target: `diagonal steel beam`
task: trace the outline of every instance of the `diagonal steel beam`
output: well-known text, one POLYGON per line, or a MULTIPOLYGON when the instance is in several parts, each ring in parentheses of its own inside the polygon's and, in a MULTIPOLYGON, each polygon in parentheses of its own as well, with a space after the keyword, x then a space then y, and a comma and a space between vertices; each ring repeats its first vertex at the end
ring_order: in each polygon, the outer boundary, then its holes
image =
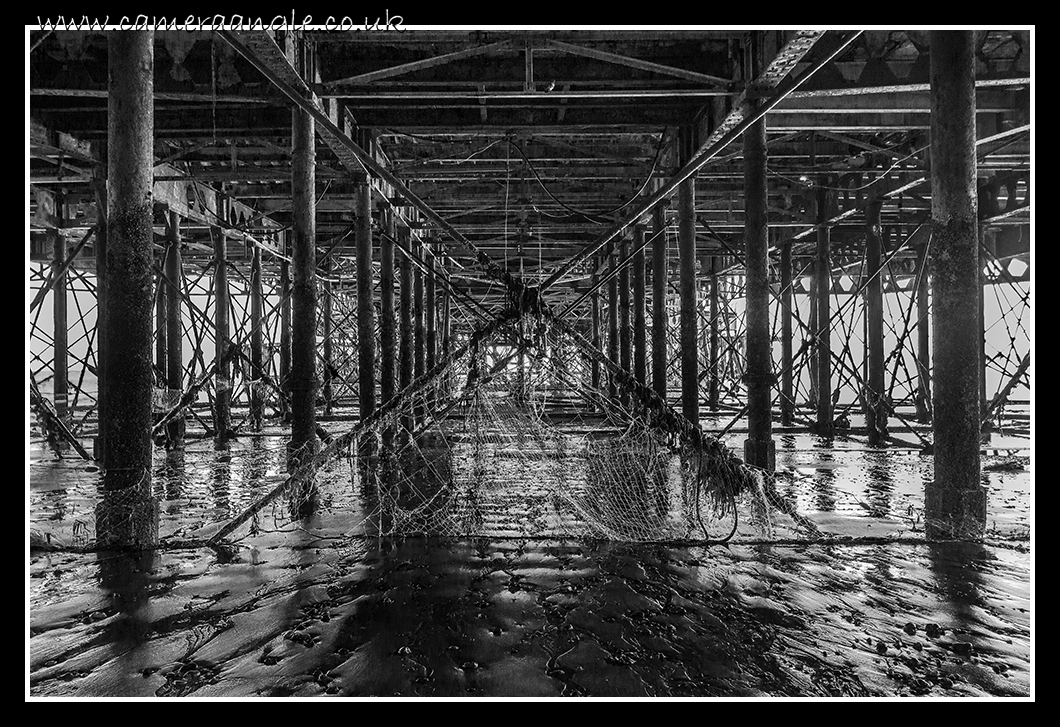
POLYGON ((518 289, 522 285, 509 272, 499 266, 415 194, 398 178, 355 142, 335 124, 323 109, 317 97, 305 82, 267 31, 249 31, 217 30, 216 33, 257 69, 293 103, 315 119, 317 132, 323 141, 336 155, 347 170, 360 174, 362 168, 387 182, 395 191, 440 228, 459 245, 472 254, 479 268, 488 275, 511 289, 518 289))
POLYGON ((738 105, 685 165, 668 181, 624 219, 611 227, 605 234, 587 246, 541 284, 541 292, 552 286, 585 260, 621 234, 663 199, 669 196, 685 181, 693 176, 727 146, 813 75, 843 52, 864 31, 858 30, 830 36, 833 40, 812 65, 797 77, 787 76, 803 56, 825 35, 825 31, 800 31, 780 52, 759 78, 749 86, 742 103, 738 105), (753 99, 769 89, 774 89, 772 94, 758 102, 753 99))
POLYGON ((584 57, 610 63, 647 71, 713 86, 722 86, 730 89, 734 84, 733 80, 710 75, 609 52, 554 40, 547 40, 545 47, 573 55, 584 57))
POLYGON ((456 61, 479 56, 493 54, 512 48, 513 44, 511 40, 506 40, 485 45, 473 47, 445 54, 361 74, 331 81, 327 81, 323 84, 326 91, 330 91, 338 87, 352 85, 365 84, 451 63, 456 61))

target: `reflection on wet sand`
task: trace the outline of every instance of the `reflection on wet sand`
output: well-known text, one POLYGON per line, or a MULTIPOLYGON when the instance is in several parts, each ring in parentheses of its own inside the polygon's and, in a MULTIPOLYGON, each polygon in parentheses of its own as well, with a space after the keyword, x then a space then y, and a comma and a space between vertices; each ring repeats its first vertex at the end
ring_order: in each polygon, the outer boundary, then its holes
MULTIPOLYGON (((929 544, 917 539, 880 544, 764 542, 760 534, 723 548, 603 541, 536 528, 551 522, 533 510, 533 498, 549 491, 543 480, 559 471, 554 460, 506 441, 445 443, 427 438, 389 464, 379 456, 379 487, 357 487, 357 469, 342 461, 314 478, 321 505, 313 516, 237 534, 226 553, 207 548, 161 548, 150 561, 109 554, 43 552, 31 558, 30 692, 35 696, 531 696, 1026 696, 1030 691, 1029 569, 1024 553, 991 545, 929 544), (395 506, 374 526, 360 522, 385 499, 395 506), (452 537, 422 537, 413 533, 445 527, 458 528, 452 537), (400 537, 377 537, 380 531, 396 532, 399 513, 406 529, 400 537)), ((231 463, 193 447, 156 465, 156 487, 182 506, 181 523, 241 510, 284 466, 283 445, 264 438, 229 448, 231 463), (182 471, 190 481, 170 483, 182 471)), ((619 467, 613 458, 597 469, 572 457, 561 468, 599 520, 613 530, 664 525, 677 514, 678 467, 657 471, 632 458, 621 488, 607 471, 619 467)), ((879 453, 868 469, 847 467, 842 455, 807 449, 822 466, 790 487, 835 518, 836 492, 863 491, 874 513, 894 508, 896 483, 920 476, 920 461, 879 453)))
MULTIPOLYGON (((835 486, 836 474, 834 469, 830 467, 816 467, 813 479, 813 485, 815 496, 815 505, 817 510, 823 512, 831 512, 836 509, 837 497, 835 486)), ((822 452, 817 455, 818 460, 823 463, 833 463, 832 453, 822 452)))

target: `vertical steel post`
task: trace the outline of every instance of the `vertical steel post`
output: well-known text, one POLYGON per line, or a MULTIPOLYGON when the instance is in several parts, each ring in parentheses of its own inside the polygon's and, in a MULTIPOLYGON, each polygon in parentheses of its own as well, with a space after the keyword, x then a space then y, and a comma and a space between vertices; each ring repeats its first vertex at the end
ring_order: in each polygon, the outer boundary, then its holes
MULTIPOLYGON (((411 259, 408 254, 403 254, 399 263, 400 274, 400 295, 399 300, 400 342, 398 367, 399 373, 399 391, 405 390, 413 381, 414 361, 413 298, 413 277, 411 259)), ((411 238, 408 229, 403 227, 401 231, 406 250, 412 251, 411 238)), ((411 430, 413 421, 407 416, 402 418, 402 425, 405 430, 411 430)))
MULTIPOLYGON (((629 373, 632 369, 632 359, 630 281, 629 265, 624 265, 619 274, 619 334, 620 356, 619 364, 623 371, 629 373)), ((623 237, 620 244, 619 261, 625 261, 629 255, 629 237, 623 237)), ((626 405, 629 401, 628 395, 624 390, 620 398, 626 405)))
POLYGON ((775 443, 772 438, 771 406, 773 385, 776 381, 772 368, 771 331, 769 312, 769 252, 766 174, 766 134, 765 119, 755 122, 743 135, 744 151, 745 239, 746 303, 746 344, 747 366, 744 378, 748 392, 748 437, 744 444, 744 458, 747 463, 771 472, 775 469, 775 443))
MULTIPOLYGON (((680 278, 679 282, 680 300, 680 325, 682 404, 682 412, 687 419, 697 425, 699 420, 698 364, 698 313, 696 271, 695 229, 696 225, 695 198, 695 176, 678 185, 678 206, 680 278)), ((681 163, 687 162, 691 155, 693 144, 691 127, 680 127, 679 138, 681 163)))
POLYGON ((881 219, 882 203, 872 187, 868 194, 865 223, 866 257, 866 275, 869 279, 865 287, 866 342, 866 390, 864 396, 867 404, 866 417, 869 445, 878 445, 886 440, 888 425, 888 404, 886 397, 884 358, 884 323, 882 267, 883 252, 881 219))
MULTIPOLYGON (((166 377, 167 387, 170 392, 183 392, 183 342, 182 317, 182 301, 179 293, 182 289, 182 267, 180 219, 177 213, 170 211, 169 216, 168 232, 169 238, 165 261, 165 274, 170 288, 167 298, 166 327, 167 348, 166 377)), ((185 430, 185 420, 182 413, 168 425, 169 447, 176 449, 182 448, 185 430)))
MULTIPOLYGON (((592 343, 597 350, 601 350, 602 329, 600 297, 598 291, 592 293, 591 298, 590 334, 592 343)), ((601 385, 601 369, 599 361, 593 359, 590 365, 590 379, 592 390, 599 390, 601 385)), ((602 262, 598 256, 593 262, 594 272, 591 277, 590 282, 591 287, 595 288, 598 282, 598 275, 595 271, 599 269, 602 262)))
POLYGON ((335 249, 333 248, 328 255, 319 262, 318 266, 322 276, 320 287, 321 307, 320 323, 322 338, 321 355, 322 359, 321 374, 321 392, 324 405, 324 414, 329 415, 333 414, 334 398, 332 382, 334 369, 333 341, 334 329, 333 319, 334 313, 333 285, 331 281, 335 249))
POLYGON ((96 546, 138 549, 155 546, 158 536, 158 508, 152 494, 152 372, 151 349, 152 334, 153 158, 153 56, 154 34, 150 31, 108 32, 108 157, 106 269, 102 284, 106 289, 106 360, 101 385, 107 399, 102 422, 105 471, 103 479, 104 495, 96 510, 96 546))
POLYGON ((709 378, 708 401, 711 411, 717 411, 720 403, 720 383, 721 375, 719 355, 719 330, 723 323, 723 319, 720 307, 720 287, 721 281, 718 275, 718 257, 710 257, 710 275, 708 279, 710 312, 709 325, 708 354, 709 378))
POLYGON ((645 231, 643 226, 639 225, 634 230, 635 237, 634 241, 638 251, 634 254, 633 265, 633 292, 632 296, 633 314, 633 373, 636 379, 643 385, 648 386, 647 367, 647 360, 646 303, 646 265, 644 248, 645 231))
POLYGON ((817 405, 816 430, 818 434, 828 437, 834 435, 833 408, 831 382, 831 355, 830 322, 831 282, 830 229, 826 223, 829 217, 830 198, 826 189, 827 180, 822 178, 816 198, 817 235, 815 281, 816 318, 814 324, 816 340, 816 359, 817 405))
POLYGON ((294 109, 292 121, 292 179, 293 219, 291 281, 291 368, 289 376, 292 428, 289 450, 289 467, 293 469, 308 461, 317 451, 315 406, 319 383, 316 365, 317 301, 316 251, 315 124, 313 117, 299 109, 294 109))
POLYGON ((653 314, 652 337, 652 369, 653 377, 652 384, 654 391, 665 401, 668 392, 667 375, 667 335, 668 319, 666 305, 666 298, 668 277, 667 246, 666 234, 662 232, 666 227, 664 209, 660 203, 653 210, 653 232, 657 235, 652 250, 652 306, 653 314))
POLYGON ((917 420, 926 424, 931 421, 931 400, 930 367, 931 350, 930 335, 930 266, 928 258, 927 243, 917 246, 918 270, 921 270, 919 283, 916 290, 917 308, 917 381, 916 404, 917 420))
MULTIPOLYGON (((281 234, 284 256, 280 263, 280 293, 281 297, 280 312, 280 318, 279 383, 286 392, 290 393, 291 355, 291 334, 292 300, 291 274, 289 258, 292 254, 291 235, 286 231, 281 234)), ((286 421, 289 417, 290 413, 285 406, 284 417, 286 421)))
MULTIPOLYGON (((393 236, 395 235, 394 210, 390 209, 387 215, 386 234, 381 236, 380 247, 380 388, 381 405, 389 402, 397 393, 396 361, 397 347, 397 337, 394 292, 395 283, 394 270, 394 262, 395 248, 393 236)), ((384 434, 384 446, 391 446, 392 430, 388 427, 384 434)))
POLYGON ((215 356, 216 364, 214 409, 215 447, 223 447, 229 438, 231 427, 232 366, 227 356, 230 343, 229 295, 226 241, 225 233, 220 227, 212 226, 211 233, 214 249, 214 298, 215 356))
MULTIPOLYGON (((64 421, 68 420, 69 391, 68 374, 68 342, 67 273, 62 270, 66 255, 66 244, 61 226, 53 231, 53 262, 52 266, 54 281, 52 289, 53 299, 53 322, 54 326, 53 341, 53 399, 58 417, 64 421)), ((56 193, 56 209, 61 225, 64 217, 64 199, 62 193, 56 193)))
MULTIPOLYGON (((620 348, 619 341, 619 306, 618 277, 616 273, 617 265, 615 243, 610 243, 607 248, 608 265, 610 277, 608 284, 608 323, 609 327, 608 354, 612 362, 619 366, 620 359, 619 352, 620 348)), ((609 377, 609 391, 612 398, 616 397, 618 392, 616 382, 613 375, 609 377)))
POLYGON ((931 31, 930 40, 932 231, 934 365, 933 396, 934 436, 934 480, 926 485, 926 530, 929 537, 976 538, 985 530, 987 496, 980 480, 980 417, 979 358, 981 331, 979 320, 980 277, 978 252, 975 123, 975 52, 974 31, 931 31))
POLYGON ((263 336, 262 323, 263 315, 261 255, 261 249, 254 245, 252 252, 250 283, 251 350, 251 370, 252 381, 250 387, 250 424, 253 431, 258 432, 262 430, 264 414, 264 403, 262 378, 264 373, 263 364, 263 336))
POLYGON ((781 359, 782 363, 780 412, 782 425, 791 426, 794 421, 795 406, 794 399, 793 363, 793 306, 792 249, 790 241, 781 245, 781 260, 780 264, 781 284, 781 359))
MULTIPOLYGON (((363 420, 374 413, 376 407, 375 394, 375 310, 373 301, 372 189, 366 177, 359 181, 356 191, 356 229, 355 234, 356 248, 357 314, 359 418, 363 420)), ((371 439, 367 437, 361 442, 360 451, 363 463, 371 454, 371 439)))

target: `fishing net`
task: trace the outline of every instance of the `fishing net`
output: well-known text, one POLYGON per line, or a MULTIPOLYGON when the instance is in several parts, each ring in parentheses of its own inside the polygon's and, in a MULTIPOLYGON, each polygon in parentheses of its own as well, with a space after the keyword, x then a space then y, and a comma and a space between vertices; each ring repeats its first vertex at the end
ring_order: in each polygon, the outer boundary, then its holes
POLYGON ((610 362, 604 363, 622 395, 613 397, 589 384, 592 360, 602 356, 571 328, 547 316, 514 312, 475 333, 401 394, 348 433, 332 441, 292 475, 287 485, 292 512, 299 511, 298 500, 336 502, 340 495, 326 492, 342 485, 333 477, 315 478, 313 474, 335 457, 347 457, 351 463, 347 488, 358 491, 367 508, 354 533, 385 536, 586 537, 625 541, 721 541, 735 533, 743 511, 747 522, 771 529, 771 511, 795 512, 781 500, 762 473, 746 466, 721 443, 706 436, 610 362))

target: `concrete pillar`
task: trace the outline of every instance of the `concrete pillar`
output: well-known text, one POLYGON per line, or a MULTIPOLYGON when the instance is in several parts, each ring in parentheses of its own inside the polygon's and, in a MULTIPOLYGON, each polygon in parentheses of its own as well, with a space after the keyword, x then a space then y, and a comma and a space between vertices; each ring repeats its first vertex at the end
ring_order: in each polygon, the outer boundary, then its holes
POLYGON ((151 349, 152 334, 153 154, 153 31, 108 32, 108 158, 106 268, 102 284, 106 289, 106 358, 101 385, 107 399, 102 422, 105 470, 103 478, 104 495, 96 510, 96 546, 141 549, 158 543, 158 508, 152 494, 152 372, 151 349))
MULTIPOLYGON (((698 424, 699 417, 698 374, 698 323, 695 242, 696 215, 695 210, 695 183, 693 177, 678 185, 678 206, 680 278, 679 282, 680 302, 680 327, 682 402, 682 413, 691 423, 698 424)), ((692 146, 692 130, 688 127, 680 127, 679 142, 682 163, 690 158, 692 146)))
MULTIPOLYGON (((357 264, 356 272, 357 284, 358 376, 359 416, 362 420, 373 414, 376 408, 375 393, 375 316, 373 282, 373 257, 371 188, 366 178, 356 187, 356 224, 355 233, 357 264)), ((363 457, 370 456, 370 438, 364 438, 360 450, 363 457)))
MULTIPOLYGON (((166 252, 165 269, 168 290, 166 318, 167 357, 165 370, 167 386, 170 391, 183 391, 183 348, 182 301, 179 293, 182 289, 182 274, 180 218, 175 212, 169 212, 168 233, 170 237, 166 252)), ((182 413, 168 425, 168 438, 170 449, 182 449, 185 430, 185 420, 182 413)))
POLYGON ((667 251, 667 241, 665 231, 665 211, 660 203, 653 210, 653 231, 657 234, 652 251, 652 305, 653 315, 652 338, 652 385, 654 390, 664 401, 667 397, 667 329, 668 319, 666 305, 668 274, 667 251))
POLYGON ((223 230, 216 226, 210 228, 214 249, 214 298, 215 358, 217 366, 214 378, 215 386, 214 409, 215 447, 222 447, 227 443, 231 430, 232 361, 227 360, 228 349, 231 344, 230 337, 229 293, 227 261, 226 240, 223 230))
POLYGON ((780 406, 781 424, 790 427, 794 422, 795 405, 794 400, 793 357, 793 302, 792 251, 790 241, 781 246, 780 274, 781 278, 781 345, 782 349, 781 396, 780 406))
POLYGON ((632 285, 633 325, 633 375, 643 385, 648 386, 647 365, 647 355, 646 310, 646 277, 644 243, 645 239, 645 231, 643 226, 638 225, 635 229, 634 243, 637 250, 634 256, 633 263, 632 285))
POLYGON ((866 275, 868 279, 865 289, 866 338, 865 342, 867 375, 865 379, 866 421, 869 445, 878 445, 884 442, 887 435, 889 403, 886 399, 883 306, 882 234, 881 219, 882 201, 877 196, 873 187, 868 193, 865 226, 866 252, 866 275))
POLYGON ((744 444, 744 458, 747 463, 771 472, 775 469, 775 444, 772 438, 771 409, 772 389, 775 379, 772 369, 771 328, 769 313, 769 276, 766 171, 766 135, 765 120, 761 119, 743 133, 744 161, 746 306, 746 344, 747 366, 744 378, 748 391, 748 438, 744 444))
POLYGON ((817 340, 816 354, 817 412, 815 429, 821 436, 830 436, 834 435, 831 377, 830 301, 831 296, 830 229, 826 222, 829 217, 829 196, 825 188, 827 181, 822 179, 822 185, 817 191, 817 233, 815 283, 816 317, 814 327, 817 340))
POLYGON ((264 411, 263 384, 260 383, 264 373, 263 360, 263 332, 262 328, 263 312, 261 257, 261 249, 254 245, 252 252, 250 283, 251 352, 250 416, 249 420, 252 431, 258 432, 262 430, 264 411))
POLYGON ((315 202, 315 123, 313 117, 296 108, 292 113, 292 183, 293 213, 291 283, 291 367, 289 377, 292 428, 288 462, 290 468, 297 468, 317 452, 315 406, 319 383, 316 366, 317 303, 315 202))
POLYGON ((916 396, 917 421, 925 423, 931 422, 931 405, 930 362, 931 355, 930 334, 930 265, 928 259, 926 242, 917 247, 918 270, 922 270, 916 292, 917 302, 917 366, 918 382, 916 396))
POLYGON ((926 531, 930 538, 976 538, 984 534, 987 497, 980 480, 980 422, 979 355, 981 334, 978 310, 980 283, 978 247, 975 138, 974 31, 931 31, 930 38, 932 231, 934 394, 934 480, 926 485, 926 531))

